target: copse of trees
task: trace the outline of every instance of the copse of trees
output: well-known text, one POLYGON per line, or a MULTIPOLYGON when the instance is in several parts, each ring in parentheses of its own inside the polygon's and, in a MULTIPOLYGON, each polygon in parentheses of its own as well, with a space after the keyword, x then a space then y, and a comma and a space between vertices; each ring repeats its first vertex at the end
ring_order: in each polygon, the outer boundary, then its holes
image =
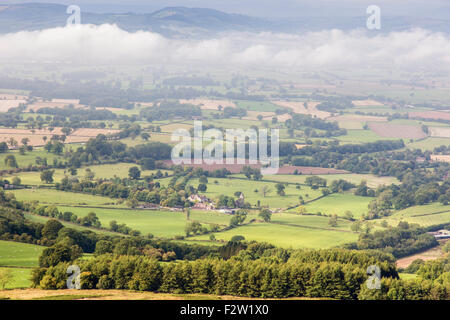
POLYGON ((444 205, 450 201, 450 179, 441 183, 437 182, 439 175, 418 171, 409 171, 404 173, 402 184, 379 187, 376 191, 376 198, 369 205, 369 212, 366 219, 374 219, 390 215, 393 210, 401 210, 416 205, 423 205, 428 203, 440 201, 444 205))
POLYGON ((143 108, 140 112, 140 116, 150 122, 155 121, 171 119, 179 117, 187 119, 190 119, 195 116, 201 116, 201 111, 200 107, 189 104, 183 104, 178 101, 172 101, 166 100, 160 102, 154 106, 146 108, 143 108))
POLYGON ((395 228, 391 227, 386 230, 379 230, 372 233, 361 233, 357 242, 345 245, 344 246, 345 248, 362 250, 379 250, 393 255, 394 257, 399 258, 417 253, 436 246, 439 244, 434 237, 427 233, 428 229, 416 226, 411 226, 406 223, 400 223, 398 227, 395 228))
MULTIPOLYGON (((376 252, 358 252, 339 249, 317 250, 289 250, 276 248, 271 245, 259 243, 244 244, 240 242, 228 242, 229 248, 236 248, 232 257, 228 259, 209 258, 173 263, 159 264, 158 259, 159 255, 152 250, 155 256, 120 255, 107 253, 88 260, 79 260, 75 262, 82 270, 81 285, 83 289, 125 289, 174 293, 198 293, 266 298, 307 297, 324 297, 342 299, 355 299, 366 296, 365 283, 368 277, 366 272, 369 265, 376 265, 380 267, 383 280, 393 281, 398 279, 394 260, 391 256, 376 252)), ((65 288, 66 270, 70 262, 65 261, 53 266, 33 269, 33 285, 46 289, 65 288)), ((430 287, 442 291, 441 298, 445 298, 448 294, 443 286, 436 283, 430 287)), ((103 242, 98 244, 107 251, 111 251, 110 244, 103 242)), ((418 296, 423 299, 429 298, 429 293, 418 296)))
POLYGON ((58 108, 51 108, 45 107, 36 111, 40 114, 53 115, 70 118, 70 121, 77 121, 100 120, 113 120, 117 118, 116 114, 108 110, 84 109, 83 108, 82 112, 78 109, 72 107, 58 108))
POLYGON ((128 147, 124 144, 118 141, 110 141, 107 136, 101 134, 94 138, 89 140, 84 148, 80 147, 74 152, 70 153, 68 156, 67 165, 70 167, 78 168, 82 166, 82 164, 97 162, 103 160, 112 160, 126 162, 132 162, 137 163, 146 159, 161 160, 166 159, 170 159, 171 150, 171 146, 158 142, 152 142, 139 145, 132 147, 128 147))
POLYGON ((288 129, 295 130, 303 130, 305 135, 308 137, 321 137, 319 136, 328 137, 344 135, 348 132, 344 129, 339 128, 338 122, 333 122, 325 121, 321 119, 312 117, 311 115, 307 115, 292 113, 292 119, 288 119, 285 124, 288 129), (312 129, 324 130, 326 132, 323 134, 319 134, 312 129))

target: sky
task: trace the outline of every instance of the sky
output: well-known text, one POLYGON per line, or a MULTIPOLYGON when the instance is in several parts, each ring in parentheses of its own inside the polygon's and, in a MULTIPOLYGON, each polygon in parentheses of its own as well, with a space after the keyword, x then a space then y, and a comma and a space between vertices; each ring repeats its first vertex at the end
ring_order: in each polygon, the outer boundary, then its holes
POLYGON ((337 15, 342 16, 356 16, 365 13, 366 8, 370 5, 376 5, 380 6, 385 15, 444 18, 450 19, 450 0, 325 0, 126 0, 42 0, 38 1, 0 0, 0 4, 31 2, 43 2, 78 5, 84 10, 92 12, 152 12, 170 6, 202 7, 215 9, 231 13, 238 13, 261 17, 280 17, 325 16, 337 15))

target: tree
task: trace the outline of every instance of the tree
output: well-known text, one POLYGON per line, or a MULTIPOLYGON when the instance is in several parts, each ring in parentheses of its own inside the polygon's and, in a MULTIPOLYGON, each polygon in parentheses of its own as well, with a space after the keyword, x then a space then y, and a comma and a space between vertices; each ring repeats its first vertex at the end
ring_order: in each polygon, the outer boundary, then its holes
POLYGON ((58 232, 64 227, 59 221, 54 219, 51 219, 47 221, 42 230, 42 236, 45 238, 52 240, 56 239, 58 236, 58 232))
POLYGON ((105 240, 101 240, 97 242, 95 248, 95 255, 100 255, 108 253, 112 253, 114 248, 113 245, 114 244, 110 241, 105 240))
POLYGON ((299 202, 301 205, 305 204, 305 201, 302 195, 299 195, 298 200, 299 198, 299 202))
POLYGON ((267 194, 271 192, 271 188, 270 190, 269 186, 265 185, 261 188, 261 191, 263 195, 263 197, 266 197, 267 194))
POLYGON ((354 219, 353 213, 351 211, 347 210, 348 211, 345 211, 344 215, 346 219, 353 221, 354 219))
POLYGON ((27 146, 30 140, 29 138, 22 138, 21 141, 22 145, 27 146))
POLYGON ((70 169, 69 167, 69 172, 72 176, 76 176, 77 174, 77 169, 75 167, 71 167, 70 169))
POLYGON ((354 194, 356 195, 363 196, 367 196, 369 188, 367 186, 367 181, 363 180, 362 180, 360 184, 358 185, 357 189, 356 189, 354 194))
POLYGON ((239 225, 243 224, 247 216, 247 211, 241 209, 236 212, 230 220, 230 225, 231 227, 235 227, 239 225))
POLYGON ((142 169, 145 170, 154 170, 156 168, 155 161, 154 159, 150 158, 146 158, 142 160, 141 165, 142 169))
POLYGON ((197 188, 198 191, 201 192, 206 192, 207 188, 207 185, 203 183, 200 183, 197 188))
POLYGON ((118 225, 116 220, 112 220, 111 222, 110 220, 110 229, 115 232, 117 232, 119 226, 118 225))
POLYGON ((276 187, 277 191, 277 194, 281 196, 284 196, 285 194, 285 185, 281 183, 277 183, 275 187, 276 187))
POLYGON ((141 138, 146 141, 148 141, 150 137, 150 134, 149 134, 145 132, 144 132, 142 133, 141 134, 141 138))
POLYGON ((131 198, 133 199, 129 199, 127 202, 127 206, 133 209, 137 207, 139 205, 139 201, 135 198, 131 198))
POLYGON ((89 212, 88 215, 82 218, 81 217, 80 223, 81 225, 91 227, 100 228, 101 226, 101 224, 98 218, 94 212, 89 212))
POLYGON ((12 180, 12 184, 16 186, 20 186, 21 184, 21 179, 18 177, 14 177, 12 180))
POLYGON ((39 266, 43 268, 47 268, 52 266, 56 266, 58 264, 62 262, 67 262, 72 261, 78 258, 80 254, 79 250, 74 250, 75 248, 70 247, 67 245, 60 243, 54 244, 54 246, 44 249, 39 259, 39 266))
POLYGON ((270 222, 272 213, 271 212, 270 210, 266 208, 267 209, 262 209, 259 213, 259 217, 260 217, 266 222, 270 222))
POLYGON ((86 168, 85 170, 84 181, 91 181, 93 180, 95 176, 95 172, 93 172, 90 168, 86 168))
POLYGON ((129 173, 128 174, 131 179, 136 180, 140 178, 141 172, 138 167, 134 166, 129 169, 129 173))
POLYGON ((9 144, 11 148, 13 148, 17 147, 18 143, 12 136, 10 139, 8 139, 7 143, 9 144))
POLYGON ((302 206, 299 206, 297 210, 298 214, 301 215, 306 214, 307 212, 307 211, 306 207, 302 206))
POLYGON ((8 151, 9 150, 8 146, 6 142, 0 142, 0 153, 4 153, 8 151))
POLYGON ((236 235, 232 237, 230 241, 231 242, 236 242, 234 243, 240 242, 245 240, 245 237, 241 235, 236 235))
POLYGON ((198 222, 188 222, 185 228, 186 237, 192 234, 196 235, 199 234, 204 233, 204 227, 198 222))
POLYGON ((41 172, 40 177, 41 181, 45 182, 47 184, 54 182, 53 177, 55 170, 45 170, 41 172))
POLYGON ((63 127, 61 130, 62 133, 66 136, 70 135, 70 134, 72 131, 72 129, 68 127, 63 127))
POLYGON ((14 278, 12 271, 8 268, 2 268, 4 269, 0 269, 0 287, 4 290, 8 284, 12 282, 14 278))
POLYGON ((333 214, 330 218, 328 224, 332 227, 337 227, 338 218, 336 214, 333 214))
POLYGON ((4 160, 5 165, 8 167, 17 168, 18 166, 17 161, 14 155, 7 155, 4 160))

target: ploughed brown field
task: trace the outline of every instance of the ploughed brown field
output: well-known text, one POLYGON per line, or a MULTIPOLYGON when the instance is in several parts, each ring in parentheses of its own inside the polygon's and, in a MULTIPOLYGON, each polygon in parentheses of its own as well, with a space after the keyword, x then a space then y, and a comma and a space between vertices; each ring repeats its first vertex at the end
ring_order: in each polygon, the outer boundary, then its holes
POLYGON ((10 109, 13 108, 17 108, 20 104, 25 103, 26 103, 26 100, 18 99, 0 99, 0 112, 6 112, 10 109))
POLYGON ((21 95, 10 94, 0 93, 0 100, 23 100, 27 99, 27 96, 21 95))
MULTIPOLYGON (((54 135, 63 135, 60 127, 55 127, 53 131, 48 130, 47 128, 39 130, 35 129, 34 131, 26 129, 22 129, 0 128, 0 142, 8 142, 12 137, 17 141, 19 146, 22 145, 22 139, 27 138, 29 139, 28 145, 35 146, 43 146, 54 135), (47 137, 46 141, 43 137, 47 137)), ((83 128, 81 129, 77 129, 66 137, 65 143, 78 143, 87 142, 90 138, 94 138, 100 134, 108 135, 113 134, 120 132, 120 130, 102 129, 91 129, 83 128)))
POLYGON ((419 259, 426 261, 435 260, 440 258, 443 256, 442 247, 448 240, 442 240, 444 241, 439 241, 440 245, 440 246, 429 249, 420 253, 398 259, 396 263, 398 269, 399 268, 405 268, 409 266, 414 260, 419 259))
MULTIPOLYGON (((279 168, 278 174, 293 174, 297 170, 298 174, 312 175, 335 174, 345 174, 349 171, 335 169, 331 168, 309 167, 299 166, 284 166, 279 168)), ((211 171, 223 169, 225 168, 233 174, 236 174, 241 172, 244 166, 248 166, 255 169, 258 168, 262 168, 262 164, 248 164, 248 162, 245 164, 205 164, 207 163, 199 164, 183 164, 183 166, 197 168, 201 168, 205 171, 211 171)), ((167 168, 175 164, 170 160, 162 161, 167 168)))
POLYGON ((439 137, 446 138, 450 138, 450 128, 444 127, 431 127, 430 129, 429 127, 430 135, 433 137, 439 137))
POLYGON ((341 115, 339 116, 331 117, 326 120, 332 121, 336 121, 339 122, 343 121, 347 121, 368 122, 387 122, 387 117, 370 116, 362 115, 341 115))
POLYGON ((383 106, 384 104, 380 102, 373 100, 354 100, 356 101, 352 101, 353 105, 357 106, 383 106))
POLYGON ((409 112, 409 117, 412 118, 421 118, 425 119, 442 120, 450 120, 450 112, 432 111, 428 111, 424 112, 409 112))
POLYGON ((371 122, 367 124, 371 130, 376 133, 381 137, 394 138, 404 138, 417 139, 424 138, 427 136, 420 126, 399 125, 377 122, 371 122))
POLYGON ((450 155, 432 155, 430 156, 433 161, 441 162, 445 162, 450 163, 450 155))
POLYGON ((307 102, 305 108, 305 102, 280 101, 272 101, 273 104, 292 109, 294 113, 310 115, 321 119, 325 119, 331 116, 331 113, 325 111, 321 111, 316 108, 320 103, 318 102, 307 102))

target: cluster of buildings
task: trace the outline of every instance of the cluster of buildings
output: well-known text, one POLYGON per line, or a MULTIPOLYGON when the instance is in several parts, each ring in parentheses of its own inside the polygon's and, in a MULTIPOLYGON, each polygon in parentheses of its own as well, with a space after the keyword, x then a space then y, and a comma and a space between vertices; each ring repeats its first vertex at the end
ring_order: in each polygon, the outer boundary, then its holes
MULTIPOLYGON (((204 195, 194 194, 187 199, 191 202, 194 203, 193 209, 206 210, 214 210, 219 209, 220 212, 228 214, 234 214, 236 210, 234 208, 230 208, 226 207, 216 208, 216 206, 213 201, 204 195)), ((235 202, 235 207, 239 208, 243 207, 245 203, 245 198, 242 192, 239 197, 235 202)))

